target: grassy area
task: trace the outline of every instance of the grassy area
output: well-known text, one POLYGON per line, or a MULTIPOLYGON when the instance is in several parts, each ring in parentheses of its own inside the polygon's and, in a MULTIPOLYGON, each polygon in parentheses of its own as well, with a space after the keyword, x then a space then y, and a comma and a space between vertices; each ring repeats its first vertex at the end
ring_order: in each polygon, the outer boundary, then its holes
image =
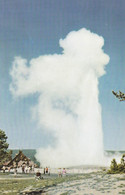
MULTIPOLYGON (((30 189, 39 188, 44 188, 52 186, 55 186, 60 183, 65 182, 76 180, 82 179, 83 177, 83 175, 76 175, 70 176, 72 175, 64 177, 58 178, 59 177, 54 178, 52 177, 41 180, 35 180, 35 178, 14 178, 8 179, 10 178, 3 179, 5 178, 1 179, 0 180, 0 194, 16 195, 20 192, 27 188, 32 188, 30 189)), ((86 175, 87 177, 89 176, 87 175, 86 175)), ((84 176, 85 178, 85 175, 84 176)))
POLYGON ((125 186, 124 182, 125 180, 125 176, 124 174, 118 175, 110 175, 105 172, 98 171, 98 172, 79 174, 68 175, 65 177, 58 178, 58 176, 57 175, 43 176, 45 178, 37 181, 33 175, 27 175, 29 174, 22 175, 20 174, 15 177, 14 175, 11 175, 0 173, 0 195, 4 194, 11 195, 15 195, 19 194, 24 190, 32 190, 30 191, 37 190, 42 190, 42 189, 46 191, 50 190, 57 190, 58 188, 59 192, 62 188, 62 186, 65 186, 65 193, 63 190, 61 195, 66 195, 68 194, 69 186, 73 193, 73 189, 81 188, 82 186, 83 190, 84 190, 89 188, 95 192, 96 191, 98 192, 107 194, 108 193, 113 194, 111 190, 117 189, 115 190, 119 189, 118 195, 119 194, 124 194, 125 192, 125 186), (63 183, 62 185, 60 184, 63 183))

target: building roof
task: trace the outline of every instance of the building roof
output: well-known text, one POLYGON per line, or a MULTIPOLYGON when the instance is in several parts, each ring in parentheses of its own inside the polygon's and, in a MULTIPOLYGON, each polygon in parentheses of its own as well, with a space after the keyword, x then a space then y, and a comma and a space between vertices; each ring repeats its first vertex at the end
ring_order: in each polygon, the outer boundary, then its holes
POLYGON ((30 158, 29 158, 25 155, 24 154, 20 149, 19 151, 11 161, 10 160, 6 166, 15 166, 13 167, 20 166, 18 167, 25 165, 34 166, 32 165, 36 166, 36 164, 32 161, 31 160, 30 158))

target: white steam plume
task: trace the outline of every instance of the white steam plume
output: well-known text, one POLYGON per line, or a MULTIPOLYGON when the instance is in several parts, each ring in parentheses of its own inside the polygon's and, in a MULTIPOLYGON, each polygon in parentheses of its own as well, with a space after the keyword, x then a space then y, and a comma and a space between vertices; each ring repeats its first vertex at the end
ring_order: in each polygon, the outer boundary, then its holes
POLYGON ((65 39, 59 41, 60 46, 63 48, 63 53, 59 55, 58 54, 50 55, 44 55, 30 61, 28 67, 26 60, 16 56, 11 70, 12 82, 10 88, 11 91, 14 96, 26 96, 30 94, 39 93, 39 98, 38 103, 34 109, 33 108, 40 126, 45 128, 49 134, 50 130, 54 134, 56 141, 54 146, 49 145, 48 148, 42 148, 37 151, 37 158, 43 166, 57 167, 87 164, 101 164, 103 157, 103 136, 101 116, 101 107, 98 98, 99 93, 98 88, 98 79, 105 73, 104 68, 109 61, 109 57, 103 52, 102 48, 104 44, 103 38, 83 28, 77 31, 70 32, 65 39))

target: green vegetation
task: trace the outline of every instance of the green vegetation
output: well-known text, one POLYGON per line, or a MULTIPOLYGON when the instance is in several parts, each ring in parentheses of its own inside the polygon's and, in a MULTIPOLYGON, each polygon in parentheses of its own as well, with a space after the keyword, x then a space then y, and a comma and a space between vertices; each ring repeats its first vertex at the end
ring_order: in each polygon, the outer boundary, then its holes
POLYGON ((125 194, 125 190, 121 191, 123 192, 119 192, 119 194, 125 194))
POLYGON ((4 173, 0 173, 0 194, 14 195, 29 194, 36 192, 36 194, 41 191, 49 192, 53 191, 57 192, 61 195, 66 195, 72 193, 73 195, 75 191, 79 192, 83 192, 83 194, 88 194, 86 190, 91 190, 93 194, 100 193, 108 194, 108 193, 113 194, 115 188, 117 193, 118 194, 124 194, 124 186, 125 176, 122 174, 117 176, 104 173, 103 171, 98 171, 98 172, 79 174, 71 174, 61 178, 56 175, 52 175, 48 176, 42 175, 44 179, 38 180, 35 179, 34 174, 17 174, 16 176, 13 174, 4 173))
MULTIPOLYGON (((55 186, 60 183, 65 182, 77 180, 84 179, 82 178, 86 176, 76 175, 72 175, 74 176, 70 176, 58 178, 59 177, 53 178, 48 178, 41 180, 34 180, 36 179, 32 177, 30 178, 21 178, 1 179, 0 182, 0 194, 4 194, 4 193, 8 195, 16 195, 24 190, 28 189, 32 190, 33 189, 43 189, 49 187, 55 186)), ((1 172, 0 174, 1 176, 1 172)))
POLYGON ((116 97, 117 98, 121 101, 125 101, 125 93, 124 93, 119 90, 119 93, 112 91, 112 92, 116 97))
POLYGON ((10 160, 11 160, 11 156, 12 152, 10 149, 9 153, 7 150, 9 145, 7 142, 7 137, 5 133, 5 132, 0 129, 0 169, 2 167, 4 163, 10 160))
POLYGON ((111 174, 124 173, 125 173, 125 154, 123 154, 121 160, 121 161, 118 165, 115 159, 114 158, 111 162, 110 168, 107 173, 111 174))

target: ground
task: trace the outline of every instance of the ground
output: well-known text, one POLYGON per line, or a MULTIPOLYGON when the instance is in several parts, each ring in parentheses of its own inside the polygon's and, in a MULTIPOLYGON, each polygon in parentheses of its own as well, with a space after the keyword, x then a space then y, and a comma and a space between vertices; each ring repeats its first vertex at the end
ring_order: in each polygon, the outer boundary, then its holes
POLYGON ((34 190, 38 192, 39 191, 43 189, 44 193, 38 193, 36 194, 53 195, 97 195, 106 194, 112 195, 125 194, 125 174, 107 174, 106 172, 102 171, 98 171, 96 172, 77 174, 70 174, 64 177, 58 178, 58 174, 53 174, 49 176, 42 175, 44 179, 38 180, 36 180, 33 174, 26 174, 24 175, 20 174, 16 176, 13 175, 15 174, 9 174, 5 173, 5 174, 0 173, 0 194, 14 195, 21 194, 27 194, 34 190))

